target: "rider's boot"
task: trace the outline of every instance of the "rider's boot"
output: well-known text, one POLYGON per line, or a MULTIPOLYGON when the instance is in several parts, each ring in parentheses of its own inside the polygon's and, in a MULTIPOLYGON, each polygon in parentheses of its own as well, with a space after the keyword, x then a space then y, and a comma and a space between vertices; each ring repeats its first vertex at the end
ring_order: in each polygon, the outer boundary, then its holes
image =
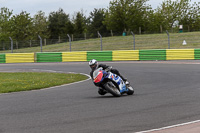
POLYGON ((126 85, 127 86, 131 85, 130 84, 126 78, 124 78, 121 74, 120 76, 126 85))
POLYGON ((126 85, 127 87, 131 84, 130 83, 127 79, 122 77, 122 79, 126 85))
POLYGON ((130 84, 130 82, 129 81, 125 81, 125 83, 128 87, 130 84))
POLYGON ((100 86, 98 92, 100 95, 105 95, 107 93, 104 89, 103 90, 100 86))

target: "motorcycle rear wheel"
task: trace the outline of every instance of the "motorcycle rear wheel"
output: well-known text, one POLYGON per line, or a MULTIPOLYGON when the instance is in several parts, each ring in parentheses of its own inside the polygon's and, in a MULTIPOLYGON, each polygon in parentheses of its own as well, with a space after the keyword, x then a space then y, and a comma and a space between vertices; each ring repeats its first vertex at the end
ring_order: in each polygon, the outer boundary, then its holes
POLYGON ((108 92, 112 94, 112 95, 116 97, 120 97, 121 95, 121 94, 118 88, 111 82, 108 82, 104 84, 104 87, 107 91, 108 92))

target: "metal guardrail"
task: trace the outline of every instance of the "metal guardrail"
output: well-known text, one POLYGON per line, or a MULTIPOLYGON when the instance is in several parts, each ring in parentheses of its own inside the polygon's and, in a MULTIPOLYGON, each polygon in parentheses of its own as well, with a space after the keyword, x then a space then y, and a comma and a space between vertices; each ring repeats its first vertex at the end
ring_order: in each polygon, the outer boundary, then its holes
POLYGON ((47 52, 27 53, 12 53, 0 54, 0 63, 20 63, 45 62, 67 62, 84 61, 88 61, 92 59, 96 59, 99 61, 137 61, 142 60, 140 61, 157 60, 200 60, 200 49, 164 49, 160 50, 130 50, 110 51, 97 51, 77 52, 47 52))

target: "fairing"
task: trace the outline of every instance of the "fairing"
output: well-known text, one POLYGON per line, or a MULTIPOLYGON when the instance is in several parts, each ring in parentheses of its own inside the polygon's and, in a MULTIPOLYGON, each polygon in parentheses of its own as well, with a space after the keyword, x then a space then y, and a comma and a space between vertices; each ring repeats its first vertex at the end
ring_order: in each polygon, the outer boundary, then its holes
POLYGON ((126 92, 124 91, 128 91, 127 90, 126 86, 124 82, 121 78, 121 77, 117 75, 110 72, 107 72, 102 69, 103 68, 99 68, 93 72, 93 80, 94 78, 93 82, 96 84, 101 84, 102 81, 106 78, 111 80, 115 82, 115 84, 116 82, 119 88, 121 93, 126 92))

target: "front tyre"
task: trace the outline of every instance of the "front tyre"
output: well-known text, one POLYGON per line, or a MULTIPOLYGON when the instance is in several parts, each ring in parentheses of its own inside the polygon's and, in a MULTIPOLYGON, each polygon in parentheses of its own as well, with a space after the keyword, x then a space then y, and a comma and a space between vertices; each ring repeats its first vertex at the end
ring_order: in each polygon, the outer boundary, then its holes
POLYGON ((133 95, 134 94, 134 90, 133 87, 129 86, 130 87, 126 87, 128 88, 127 95, 133 95))
POLYGON ((121 95, 120 91, 119 90, 113 83, 109 81, 110 82, 108 82, 104 84, 104 88, 105 88, 107 92, 111 93, 112 95, 116 97, 120 97, 121 95))

